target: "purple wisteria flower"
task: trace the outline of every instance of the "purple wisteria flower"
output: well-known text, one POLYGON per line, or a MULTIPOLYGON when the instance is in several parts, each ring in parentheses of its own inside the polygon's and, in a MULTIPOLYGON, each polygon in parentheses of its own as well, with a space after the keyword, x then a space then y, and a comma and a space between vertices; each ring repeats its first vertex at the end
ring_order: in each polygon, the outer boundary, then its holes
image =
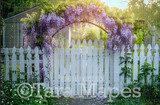
POLYGON ((107 33, 108 31, 108 41, 106 47, 106 48, 115 52, 120 48, 121 49, 123 45, 132 47, 133 40, 135 39, 132 34, 132 28, 130 25, 124 24, 121 25, 117 24, 115 20, 107 15, 105 11, 102 8, 91 3, 92 4, 87 5, 84 3, 82 3, 75 6, 73 5, 68 5, 66 6, 66 10, 64 11, 59 14, 57 14, 57 12, 50 13, 46 13, 42 12, 38 21, 37 22, 33 21, 35 17, 34 16, 32 20, 30 20, 34 22, 25 23, 23 27, 24 33, 24 48, 27 48, 27 46, 32 46, 30 47, 34 48, 37 46, 41 48, 41 49, 44 48, 47 55, 49 59, 49 57, 52 52, 53 47, 55 47, 57 46, 57 42, 56 41, 53 37, 56 33, 59 30, 67 26, 71 26, 73 23, 86 22, 94 22, 95 20, 99 23, 103 25, 107 33))

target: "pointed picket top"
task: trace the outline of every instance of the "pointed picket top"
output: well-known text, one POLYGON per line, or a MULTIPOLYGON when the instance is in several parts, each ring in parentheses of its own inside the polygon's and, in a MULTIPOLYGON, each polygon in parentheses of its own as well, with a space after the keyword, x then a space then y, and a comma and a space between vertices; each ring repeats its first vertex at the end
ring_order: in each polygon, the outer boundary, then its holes
POLYGON ((154 48, 156 51, 157 53, 159 49, 159 48, 158 44, 156 44, 154 48))
POLYGON ((97 40, 95 40, 94 42, 95 48, 97 45, 97 40))
POLYGON ((12 53, 15 53, 16 52, 16 48, 14 47, 13 46, 12 53))
POLYGON ((69 46, 69 40, 65 40, 67 41, 65 42, 67 49, 69 46))
POLYGON ((5 48, 5 54, 7 55, 9 53, 8 48, 5 48))
POLYGON ((131 52, 131 50, 128 44, 127 48, 129 53, 131 52))
POLYGON ((122 45, 121 57, 123 53, 124 56, 125 50, 124 52, 125 46, 126 45, 122 45))
POLYGON ((91 47, 92 43, 92 41, 90 39, 88 42, 89 47, 91 47))
POLYGON ((19 51, 22 53, 24 52, 24 49, 21 47, 19 51))
POLYGON ((147 46, 149 52, 150 51, 151 51, 152 48, 150 44, 147 46))
POLYGON ((84 38, 83 43, 83 45, 86 45, 86 40, 84 38))
POLYGON ((29 45, 27 48, 27 51, 31 52, 31 47, 29 45))
POLYGON ((40 51, 39 50, 37 46, 34 50, 36 52, 40 51))
POLYGON ((45 50, 44 47, 42 50, 42 51, 44 55, 45 50))
POLYGON ((103 45, 103 40, 100 40, 100 47, 104 46, 103 45))
POLYGON ((134 46, 134 50, 137 51, 138 47, 136 43, 134 46))
POLYGON ((77 43, 78 48, 80 45, 80 40, 78 38, 77 43))
POLYGON ((75 43, 75 41, 73 39, 71 43, 72 47, 74 47, 75 43))
POLYGON ((141 46, 141 51, 144 51, 144 47, 145 48, 143 43, 141 46))

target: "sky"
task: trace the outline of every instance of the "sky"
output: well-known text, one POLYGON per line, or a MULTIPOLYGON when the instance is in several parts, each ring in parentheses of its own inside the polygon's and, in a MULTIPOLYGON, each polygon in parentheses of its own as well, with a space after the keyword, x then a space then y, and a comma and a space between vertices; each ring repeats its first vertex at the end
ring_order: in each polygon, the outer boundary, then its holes
MULTIPOLYGON (((106 2, 104 3, 110 7, 116 7, 122 9, 128 8, 127 7, 127 5, 129 0, 101 0, 101 2, 106 2)), ((147 5, 148 1, 148 0, 144 0, 144 1, 147 5)))
POLYGON ((110 7, 116 7, 122 9, 123 9, 127 8, 127 4, 129 0, 101 0, 101 2, 106 2, 104 3, 110 7))

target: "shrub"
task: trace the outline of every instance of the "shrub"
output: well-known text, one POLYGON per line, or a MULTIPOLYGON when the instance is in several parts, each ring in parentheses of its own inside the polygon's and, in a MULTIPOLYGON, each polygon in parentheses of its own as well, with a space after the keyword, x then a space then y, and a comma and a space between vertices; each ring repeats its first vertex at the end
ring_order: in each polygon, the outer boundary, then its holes
POLYGON ((96 40, 99 41, 100 39, 99 33, 100 35, 100 33, 98 29, 94 28, 89 28, 89 29, 86 33, 84 38, 85 38, 87 42, 90 40, 93 42, 96 40))

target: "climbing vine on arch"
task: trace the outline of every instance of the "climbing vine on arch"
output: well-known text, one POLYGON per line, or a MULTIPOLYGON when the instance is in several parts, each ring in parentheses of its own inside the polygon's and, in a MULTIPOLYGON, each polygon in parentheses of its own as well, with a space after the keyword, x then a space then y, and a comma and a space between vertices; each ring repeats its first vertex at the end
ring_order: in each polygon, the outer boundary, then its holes
POLYGON ((92 24, 100 28, 105 31, 108 35, 108 39, 107 43, 106 48, 113 51, 114 52, 116 51, 124 45, 132 47, 132 27, 128 24, 120 24, 116 22, 114 18, 107 15, 103 8, 95 4, 91 3, 88 4, 83 2, 77 2, 73 3, 63 3, 56 8, 54 7, 52 8, 46 7, 49 8, 47 11, 44 9, 40 9, 40 11, 27 16, 29 17, 22 20, 25 22, 23 29, 24 29, 24 47, 26 48, 28 45, 34 48, 37 46, 41 48, 44 48, 47 55, 50 55, 53 47, 56 47, 56 40, 54 39, 54 35, 60 30, 66 27, 66 26, 70 26, 74 24, 81 23, 87 23, 92 24))

